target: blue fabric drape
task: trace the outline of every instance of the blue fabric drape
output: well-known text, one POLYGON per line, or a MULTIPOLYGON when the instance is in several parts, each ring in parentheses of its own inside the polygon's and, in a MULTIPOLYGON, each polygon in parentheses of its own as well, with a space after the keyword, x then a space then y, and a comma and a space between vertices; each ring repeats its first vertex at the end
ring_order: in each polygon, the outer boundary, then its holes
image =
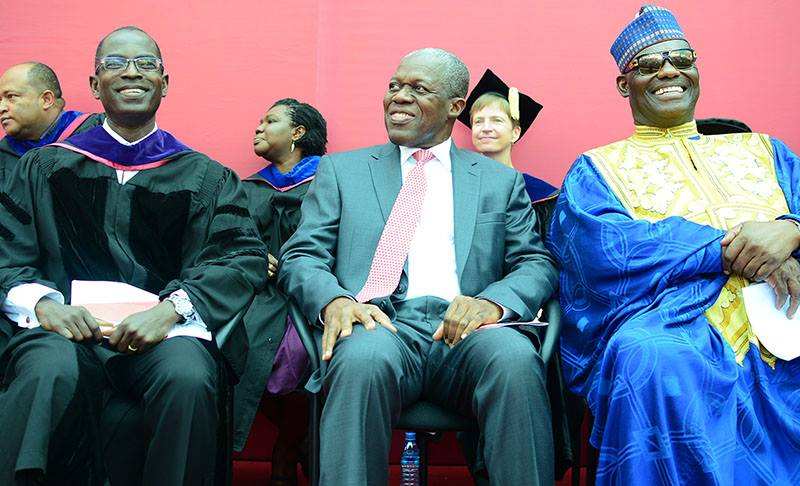
MULTIPOLYGON (((562 355, 564 372, 572 390, 585 397, 595 419, 590 442, 600 450, 597 484, 800 484, 800 362, 778 362, 774 370, 761 360, 757 347, 752 346, 741 367, 736 363, 733 351, 702 314, 715 300, 728 278, 722 273, 720 240, 725 232, 674 216, 654 223, 632 219, 596 170, 589 156, 581 156, 568 173, 554 214, 548 245, 562 267, 560 291, 565 323, 562 333, 562 355)), ((797 190, 800 162, 781 142, 774 141, 776 170, 792 213, 798 213, 800 198, 797 190)))

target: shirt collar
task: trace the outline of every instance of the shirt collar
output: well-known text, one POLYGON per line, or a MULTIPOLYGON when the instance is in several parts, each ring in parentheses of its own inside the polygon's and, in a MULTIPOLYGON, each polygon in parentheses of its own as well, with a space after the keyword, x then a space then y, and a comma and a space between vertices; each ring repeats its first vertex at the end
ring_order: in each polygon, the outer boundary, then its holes
MULTIPOLYGON (((452 138, 448 137, 445 141, 435 146, 428 148, 441 163, 448 171, 451 170, 450 150, 452 145, 452 138)), ((399 146, 401 163, 407 163, 416 164, 416 160, 411 157, 420 148, 413 147, 399 146)))
POLYGON ((699 135, 696 123, 693 119, 692 121, 673 127, 667 128, 663 128, 640 125, 636 125, 633 137, 640 140, 649 141, 654 141, 666 138, 678 138, 695 137, 699 135))
POLYGON ((128 141, 114 131, 110 126, 107 119, 104 121, 102 126, 108 134, 118 142, 123 145, 127 146, 131 146, 135 145, 139 143, 154 133, 158 130, 157 124, 154 124, 154 128, 147 134, 143 137, 135 141, 131 142, 128 141))

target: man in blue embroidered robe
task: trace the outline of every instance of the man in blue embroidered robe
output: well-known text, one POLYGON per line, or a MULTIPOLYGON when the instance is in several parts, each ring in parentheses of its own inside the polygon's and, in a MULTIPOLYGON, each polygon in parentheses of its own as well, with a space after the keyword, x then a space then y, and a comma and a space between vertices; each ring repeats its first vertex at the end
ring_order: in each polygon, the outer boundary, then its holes
POLYGON ((670 11, 647 5, 615 41, 612 51, 621 73, 616 82, 619 93, 630 101, 636 131, 631 138, 589 151, 578 158, 567 175, 554 215, 549 246, 561 265, 561 301, 566 320, 562 340, 564 370, 572 390, 585 397, 595 419, 590 442, 600 450, 597 484, 800 484, 800 361, 776 359, 758 340, 746 315, 741 288, 763 280, 773 286, 778 306, 788 299, 792 316, 800 303, 800 266, 792 255, 799 248, 800 232, 796 224, 800 210, 800 160, 781 141, 759 134, 699 135, 693 116, 700 89, 696 56, 670 11))
POLYGON ((222 354, 232 368, 241 370, 248 346, 242 328, 234 329, 222 349, 217 348, 212 335, 238 313, 265 282, 268 256, 250 218, 242 185, 232 171, 182 143, 156 126, 155 115, 169 85, 156 41, 136 27, 122 27, 105 36, 98 47, 90 88, 108 114, 104 124, 56 144, 31 150, 6 174, 0 218, 11 230, 0 243, 0 299, 3 311, 17 326, 1 361, 4 381, 0 394, 0 484, 37 484, 44 480, 56 484, 80 484, 92 458, 74 459, 98 419, 98 389, 114 390, 142 404, 142 430, 105 439, 117 445, 144 443, 144 453, 105 463, 113 484, 184 485, 216 484, 219 361, 222 354), (119 281, 159 295, 160 304, 130 315, 105 333, 85 308, 69 305, 72 280, 119 281), (126 466, 137 474, 114 475, 126 466))

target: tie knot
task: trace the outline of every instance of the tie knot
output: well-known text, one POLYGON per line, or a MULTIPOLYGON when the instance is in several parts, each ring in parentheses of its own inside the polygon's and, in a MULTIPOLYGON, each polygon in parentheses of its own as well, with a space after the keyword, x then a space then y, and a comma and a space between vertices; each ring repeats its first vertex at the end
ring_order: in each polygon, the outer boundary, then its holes
POLYGON ((413 158, 419 163, 424 163, 433 159, 436 156, 430 150, 420 149, 413 153, 413 158))

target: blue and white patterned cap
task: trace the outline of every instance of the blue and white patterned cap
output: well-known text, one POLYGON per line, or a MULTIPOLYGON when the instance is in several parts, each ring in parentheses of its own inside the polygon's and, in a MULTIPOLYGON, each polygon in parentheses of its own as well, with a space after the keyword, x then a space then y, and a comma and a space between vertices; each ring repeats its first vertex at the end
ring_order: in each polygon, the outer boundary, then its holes
POLYGON ((653 5, 644 5, 632 22, 628 24, 612 45, 610 51, 621 73, 627 64, 633 59, 638 52, 650 46, 660 42, 679 39, 686 41, 686 37, 673 14, 665 8, 653 5))

